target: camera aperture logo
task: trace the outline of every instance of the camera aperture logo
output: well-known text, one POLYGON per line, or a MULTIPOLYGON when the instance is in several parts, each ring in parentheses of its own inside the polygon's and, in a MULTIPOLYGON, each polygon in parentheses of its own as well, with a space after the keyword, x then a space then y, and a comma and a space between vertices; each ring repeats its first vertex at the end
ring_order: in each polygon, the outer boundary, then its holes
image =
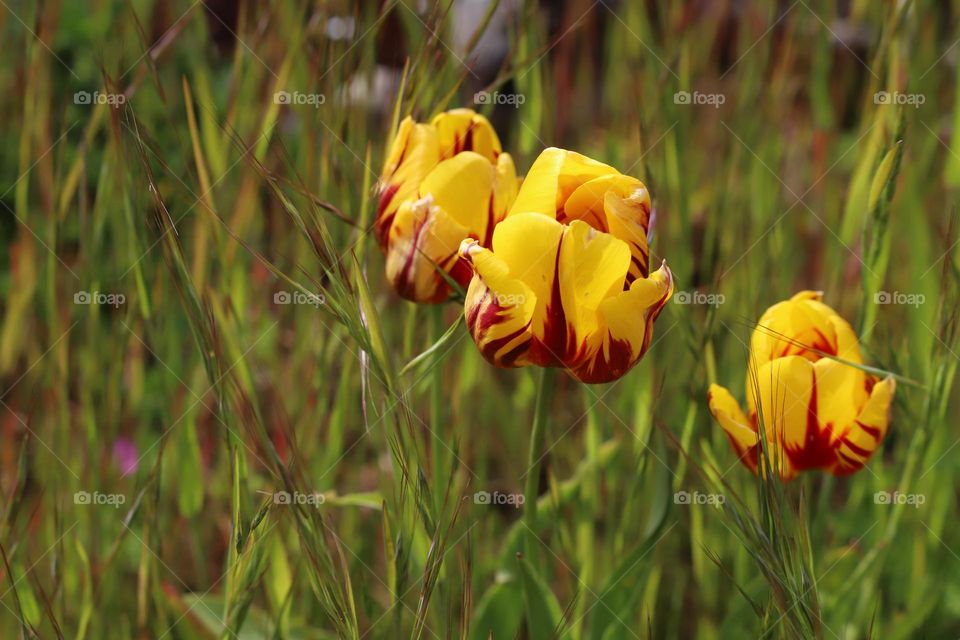
POLYGON ((83 291, 74 292, 73 301, 75 305, 95 305, 110 306, 117 308, 125 303, 125 295, 121 293, 114 293, 94 291, 93 292, 83 291))
POLYGON ((282 105, 309 105, 318 108, 326 102, 326 98, 325 94, 319 93, 306 93, 298 91, 289 92, 287 91, 277 91, 274 95, 274 103, 282 105))
POLYGON ((474 504, 479 505, 507 505, 518 509, 525 503, 525 496, 521 493, 504 493, 497 491, 492 492, 482 491, 478 491, 473 495, 474 504))
POLYGON ((77 491, 74 495, 74 504, 79 505, 110 506, 117 508, 126 503, 126 496, 122 494, 103 493, 98 491, 91 492, 85 491, 77 491))

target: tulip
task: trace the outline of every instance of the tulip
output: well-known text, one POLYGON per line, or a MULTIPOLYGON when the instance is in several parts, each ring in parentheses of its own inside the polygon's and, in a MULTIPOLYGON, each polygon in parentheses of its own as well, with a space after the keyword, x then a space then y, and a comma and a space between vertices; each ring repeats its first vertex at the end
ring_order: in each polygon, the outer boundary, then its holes
POLYGON ((822 469, 840 477, 861 469, 879 446, 888 429, 890 408, 896 385, 892 376, 882 380, 864 371, 857 337, 849 324, 821 301, 822 292, 804 291, 769 308, 761 318, 751 338, 751 364, 746 383, 749 418, 728 390, 715 384, 709 386, 708 399, 710 411, 726 433, 739 458, 755 473, 758 465, 759 425, 763 424, 771 463, 783 479, 790 480, 800 471, 822 469))
POLYGON ((471 273, 457 257, 461 240, 470 237, 489 247, 495 224, 504 218, 517 193, 518 181, 510 154, 502 152, 500 142, 490 123, 482 116, 467 109, 457 109, 437 115, 429 124, 415 123, 409 116, 402 121, 387 158, 380 181, 378 210, 375 229, 379 243, 386 256, 386 276, 400 295, 412 301, 437 303, 447 300, 453 291, 448 277, 465 288, 470 279, 471 273))
POLYGON ((486 360, 499 367, 541 366, 567 368, 578 380, 589 383, 609 382, 622 376, 639 361, 651 343, 654 322, 673 291, 672 275, 665 263, 654 273, 649 274, 648 230, 651 211, 650 195, 641 181, 619 173, 616 169, 573 152, 552 148, 545 150, 533 164, 506 218, 495 227, 490 248, 472 239, 464 241, 459 252, 474 272, 465 299, 465 316, 470 333, 486 360))

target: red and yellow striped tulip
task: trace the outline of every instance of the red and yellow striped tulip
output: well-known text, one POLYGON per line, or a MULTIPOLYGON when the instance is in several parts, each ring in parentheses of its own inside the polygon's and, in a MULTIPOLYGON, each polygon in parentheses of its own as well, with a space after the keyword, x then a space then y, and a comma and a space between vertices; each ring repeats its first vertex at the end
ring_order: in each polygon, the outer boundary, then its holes
POLYGON ((542 366, 567 368, 577 379, 589 383, 607 382, 619 378, 638 362, 651 343, 654 322, 673 291, 672 275, 665 263, 654 273, 649 273, 648 230, 652 206, 645 184, 609 166, 573 152, 550 147, 541 154, 531 168, 507 217, 495 227, 490 249, 473 240, 465 240, 459 252, 475 272, 465 300, 465 317, 472 337, 486 359, 498 367, 542 366))
POLYGON ((893 378, 880 379, 853 365, 863 365, 857 337, 850 325, 831 308, 821 302, 821 292, 803 291, 769 308, 761 318, 751 338, 751 364, 746 381, 748 410, 746 415, 727 389, 714 384, 709 388, 708 401, 711 412, 726 434, 743 463, 756 473, 759 450, 759 424, 764 426, 772 464, 777 460, 779 476, 790 480, 800 471, 822 469, 840 477, 859 470, 876 450, 887 433, 890 409, 896 386, 893 378), (761 406, 758 417, 757 397, 761 406))
POLYGON ((457 109, 437 115, 429 124, 415 123, 409 116, 402 121, 387 158, 380 181, 378 212, 375 227, 379 243, 386 256, 387 277, 400 295, 416 302, 444 302, 453 291, 443 272, 466 288, 471 273, 457 256, 462 239, 470 237, 489 247, 495 224, 503 218, 517 194, 518 182, 511 155, 502 152, 499 139, 487 119, 469 109, 457 109))

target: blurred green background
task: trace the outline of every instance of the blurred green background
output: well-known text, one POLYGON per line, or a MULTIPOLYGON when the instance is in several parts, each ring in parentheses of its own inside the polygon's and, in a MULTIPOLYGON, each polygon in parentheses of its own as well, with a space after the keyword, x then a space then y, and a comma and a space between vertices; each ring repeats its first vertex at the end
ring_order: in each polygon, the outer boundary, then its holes
POLYGON ((960 542, 957 476, 958 241, 956 199, 960 178, 960 2, 694 1, 336 1, 5 0, 0 8, 0 292, 0 637, 89 638, 943 638, 960 636, 960 542), (669 260, 679 291, 657 322, 652 350, 630 374, 608 385, 585 387, 559 374, 547 410, 544 456, 528 457, 537 370, 495 370, 482 360, 461 323, 462 306, 418 307, 397 298, 383 278, 383 259, 370 233, 377 178, 394 122, 409 113, 419 120, 460 105, 489 115, 522 174, 546 145, 575 149, 646 181, 656 209, 655 256, 669 260), (787 486, 760 482, 740 465, 706 407, 705 389, 716 380, 742 398, 750 331, 764 309, 800 289, 815 289, 859 330, 868 364, 901 375, 890 435, 864 471, 845 479, 809 473, 787 486), (519 508, 527 483, 540 496, 519 508))

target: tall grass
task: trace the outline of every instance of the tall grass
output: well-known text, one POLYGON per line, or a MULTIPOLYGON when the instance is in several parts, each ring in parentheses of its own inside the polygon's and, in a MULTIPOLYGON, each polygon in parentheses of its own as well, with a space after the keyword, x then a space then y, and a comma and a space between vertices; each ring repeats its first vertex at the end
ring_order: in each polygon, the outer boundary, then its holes
MULTIPOLYGON (((0 605, 2 637, 149 638, 939 638, 960 635, 960 539, 957 497, 958 234, 955 203, 960 174, 957 1, 743 3, 519 2, 503 68, 479 78, 450 37, 451 3, 243 2, 234 17, 223 2, 95 0, 2 5, 0 192, 0 407, 0 605), (495 370, 482 360, 461 322, 462 306, 415 307, 391 293, 371 230, 373 193, 388 138, 404 114, 422 119, 456 105, 490 114, 522 173, 545 145, 576 149, 646 181, 656 206, 655 255, 666 258, 690 304, 669 304, 645 360, 618 382, 586 388, 559 371, 495 370), (890 435, 864 470, 846 479, 810 473, 789 484, 753 475, 739 463, 705 405, 708 383, 723 383, 744 400, 748 337, 763 309, 803 288, 816 289, 859 330, 868 364, 900 378, 890 435), (357 82, 389 62, 397 80, 372 105, 362 102, 357 82), (475 90, 523 96, 520 105, 475 105, 475 90), (327 38, 331 20, 354 17, 353 39, 327 38), (323 97, 304 104, 278 104, 278 91, 323 97), (117 106, 74 98, 76 93, 111 95, 117 106), (684 503, 680 494, 708 496, 710 504, 684 503), (685 104, 677 92, 714 98, 685 104)), ((468 49, 496 22, 492 10, 477 25, 468 49)))

